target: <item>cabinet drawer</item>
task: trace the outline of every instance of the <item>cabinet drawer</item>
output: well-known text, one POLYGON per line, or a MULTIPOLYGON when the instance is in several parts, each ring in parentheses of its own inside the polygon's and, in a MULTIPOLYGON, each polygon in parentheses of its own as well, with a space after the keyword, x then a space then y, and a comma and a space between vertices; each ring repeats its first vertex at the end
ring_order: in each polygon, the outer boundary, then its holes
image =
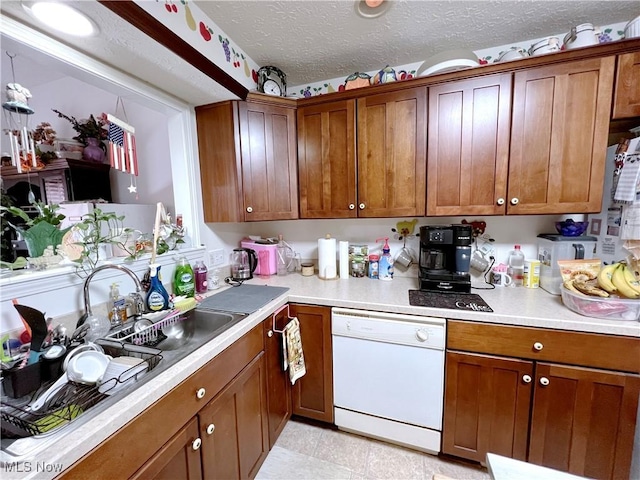
POLYGON ((640 372, 640 338, 620 337, 589 333, 551 330, 528 327, 511 326, 448 320, 447 347, 449 349, 508 356, 528 359, 549 361, 637 373, 640 372))

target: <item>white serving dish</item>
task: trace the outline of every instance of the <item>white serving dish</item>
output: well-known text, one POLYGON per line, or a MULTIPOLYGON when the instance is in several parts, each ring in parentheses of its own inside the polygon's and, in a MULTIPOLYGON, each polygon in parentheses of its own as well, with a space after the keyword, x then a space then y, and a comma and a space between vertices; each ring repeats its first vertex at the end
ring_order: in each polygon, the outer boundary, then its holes
POLYGON ((635 300, 610 297, 611 298, 604 298, 579 295, 562 286, 560 290, 563 303, 569 309, 579 314, 590 317, 614 320, 619 320, 640 321, 640 299, 635 300))
POLYGON ((463 49, 455 49, 441 52, 426 59, 419 68, 416 74, 418 77, 432 75, 438 73, 443 73, 480 66, 477 56, 472 51, 463 49))
POLYGON ((631 38, 635 38, 640 37, 640 15, 632 20, 625 26, 624 33, 624 38, 626 39, 631 38))
POLYGON ((528 51, 530 56, 535 56, 560 51, 560 43, 558 37, 549 37, 532 44, 528 51))
POLYGON ((564 38, 564 48, 567 50, 589 46, 596 45, 600 43, 594 27, 592 23, 585 23, 573 27, 569 33, 564 38))

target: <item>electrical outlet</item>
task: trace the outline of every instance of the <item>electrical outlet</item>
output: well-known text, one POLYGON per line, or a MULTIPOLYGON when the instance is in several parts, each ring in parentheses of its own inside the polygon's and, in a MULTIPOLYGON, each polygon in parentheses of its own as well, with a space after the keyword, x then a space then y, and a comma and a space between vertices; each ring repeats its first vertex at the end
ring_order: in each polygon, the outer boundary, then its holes
POLYGON ((210 265, 213 266, 218 266, 224 264, 224 250, 222 249, 217 249, 209 251, 210 265))

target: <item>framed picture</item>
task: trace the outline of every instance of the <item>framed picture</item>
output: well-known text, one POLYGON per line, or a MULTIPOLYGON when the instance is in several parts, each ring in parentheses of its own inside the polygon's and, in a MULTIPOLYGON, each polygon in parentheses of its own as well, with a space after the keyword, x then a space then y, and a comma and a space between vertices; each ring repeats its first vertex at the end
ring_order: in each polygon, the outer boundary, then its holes
POLYGON ((84 146, 83 144, 72 139, 56 139, 54 146, 57 155, 61 158, 66 158, 80 160, 82 159, 84 146))

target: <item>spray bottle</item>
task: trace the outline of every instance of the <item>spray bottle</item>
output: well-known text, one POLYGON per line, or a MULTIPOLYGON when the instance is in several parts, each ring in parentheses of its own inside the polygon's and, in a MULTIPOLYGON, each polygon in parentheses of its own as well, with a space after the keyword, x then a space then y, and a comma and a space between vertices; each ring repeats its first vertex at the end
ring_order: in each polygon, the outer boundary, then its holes
POLYGON ((394 268, 393 265, 393 259, 390 253, 390 248, 388 244, 388 237, 384 237, 376 239, 376 243, 380 243, 383 241, 385 242, 382 248, 382 255, 380 256, 378 268, 378 279, 383 280, 389 281, 393 279, 394 268))

